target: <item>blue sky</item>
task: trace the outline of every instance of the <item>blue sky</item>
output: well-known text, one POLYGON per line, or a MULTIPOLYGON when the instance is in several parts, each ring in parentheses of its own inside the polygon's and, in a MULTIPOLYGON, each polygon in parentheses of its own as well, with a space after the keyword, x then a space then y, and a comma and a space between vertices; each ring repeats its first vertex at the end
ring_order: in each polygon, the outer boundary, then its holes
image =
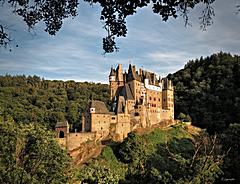
POLYGON ((127 19, 128 32, 127 37, 117 39, 117 44, 120 49, 119 53, 115 53, 103 55, 102 44, 102 38, 106 35, 103 26, 99 19, 101 9, 96 4, 92 7, 88 4, 80 1, 79 7, 78 16, 73 19, 66 19, 62 28, 55 36, 51 36, 44 32, 44 26, 41 22, 29 33, 27 27, 20 18, 11 14, 6 6, 0 9, 0 21, 6 25, 11 26, 11 35, 14 40, 12 43, 12 53, 0 47, 0 75, 11 74, 18 75, 22 74, 29 75, 37 75, 46 79, 70 80, 108 83, 108 76, 111 66, 115 66, 121 62, 126 70, 129 63, 135 64, 137 68, 142 67, 146 69, 157 73, 164 77, 169 73, 173 73, 184 67, 187 61, 221 51, 240 55, 240 14, 236 14, 238 0, 217 0, 214 4, 215 11, 214 24, 205 31, 200 31, 199 18, 202 6, 197 6, 190 16, 190 21, 192 26, 185 27, 183 19, 180 17, 177 19, 171 19, 167 22, 162 22, 160 17, 152 12, 151 8, 147 8, 139 9, 137 13, 127 19), (13 47, 18 44, 18 48, 13 47))

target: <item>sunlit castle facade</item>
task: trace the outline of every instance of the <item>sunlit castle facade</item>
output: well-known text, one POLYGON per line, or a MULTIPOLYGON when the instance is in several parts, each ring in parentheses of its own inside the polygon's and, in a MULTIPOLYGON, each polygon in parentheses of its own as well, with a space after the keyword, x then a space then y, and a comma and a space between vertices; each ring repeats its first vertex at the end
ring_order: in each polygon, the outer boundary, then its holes
POLYGON ((83 116, 82 123, 82 132, 95 132, 99 134, 103 137, 110 135, 118 136, 119 139, 123 139, 131 131, 138 127, 147 128, 145 127, 150 127, 156 124, 162 124, 166 125, 166 122, 174 122, 174 89, 171 81, 166 78, 162 79, 157 74, 141 69, 137 71, 135 66, 130 64, 127 72, 123 72, 122 66, 120 63, 116 69, 112 68, 111 69, 109 77, 110 95, 112 106, 110 110, 108 110, 103 102, 99 101, 91 100, 83 116))

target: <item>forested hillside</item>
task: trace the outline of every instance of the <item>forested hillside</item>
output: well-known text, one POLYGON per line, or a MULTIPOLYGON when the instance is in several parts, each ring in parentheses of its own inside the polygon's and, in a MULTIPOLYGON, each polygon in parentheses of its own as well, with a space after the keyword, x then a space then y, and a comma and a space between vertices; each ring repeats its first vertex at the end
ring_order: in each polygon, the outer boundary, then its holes
POLYGON ((194 184, 213 183, 220 176, 221 172, 220 166, 222 165, 222 160, 224 156, 216 145, 216 137, 210 137, 202 132, 199 135, 193 136, 182 126, 173 126, 171 129, 165 130, 156 129, 151 133, 140 135, 131 132, 128 137, 121 143, 113 143, 106 147, 98 158, 90 161, 79 170, 76 174, 76 178, 83 183, 99 183, 146 184, 161 184, 166 183, 170 184, 175 183, 181 184, 190 183, 194 184))
POLYGON ((175 118, 182 112, 182 113, 190 115, 195 125, 203 128, 207 128, 209 132, 222 131, 231 123, 239 123, 240 117, 240 56, 233 56, 230 54, 220 52, 219 54, 214 54, 209 57, 197 59, 193 61, 189 61, 182 70, 180 70, 175 73, 168 76, 172 80, 175 87, 175 118))
MULTIPOLYGON (((83 82, 65 81, 55 81, 45 80, 35 76, 0 76, 0 156, 0 182, 15 183, 19 181, 23 183, 66 183, 72 181, 80 181, 84 183, 198 183, 228 183, 228 181, 239 183, 240 179, 240 87, 240 57, 224 53, 218 53, 206 58, 201 58, 194 61, 189 61, 183 69, 168 76, 172 80, 175 87, 175 119, 180 115, 184 119, 181 113, 190 115, 195 125, 205 128, 212 134, 202 131, 195 135, 189 134, 188 128, 183 123, 164 130, 157 129, 147 134, 141 135, 132 132, 122 143, 110 142, 103 150, 100 156, 77 168, 72 166, 66 153, 56 143, 53 132, 48 130, 54 128, 56 122, 66 119, 70 124, 72 130, 80 128, 81 114, 85 109, 90 98, 101 100, 110 106, 108 85, 83 82)), ((189 120, 189 116, 184 117, 189 120)))
POLYGON ((109 104, 109 93, 107 84, 99 84, 85 82, 63 81, 56 81, 44 80, 37 76, 13 76, 8 75, 4 76, 0 76, 0 101, 1 113, 6 116, 9 115, 13 118, 16 123, 22 122, 24 123, 37 122, 43 124, 52 129, 55 125, 57 121, 61 121, 65 119, 70 123, 72 129, 80 129, 81 117, 90 98, 101 100, 108 104, 109 104))

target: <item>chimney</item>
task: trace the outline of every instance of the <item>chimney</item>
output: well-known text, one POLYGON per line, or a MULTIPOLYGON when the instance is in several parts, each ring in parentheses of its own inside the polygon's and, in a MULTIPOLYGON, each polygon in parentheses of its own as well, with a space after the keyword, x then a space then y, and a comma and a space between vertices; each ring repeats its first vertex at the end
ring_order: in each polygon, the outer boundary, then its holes
POLYGON ((139 75, 142 76, 142 68, 139 68, 139 75))

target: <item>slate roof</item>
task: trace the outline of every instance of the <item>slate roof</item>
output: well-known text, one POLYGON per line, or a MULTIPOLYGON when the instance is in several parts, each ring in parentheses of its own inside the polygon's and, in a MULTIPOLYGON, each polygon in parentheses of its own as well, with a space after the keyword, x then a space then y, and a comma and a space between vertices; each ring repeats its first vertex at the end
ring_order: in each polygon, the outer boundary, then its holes
POLYGON ((136 80, 141 81, 141 77, 136 73, 136 70, 135 65, 131 65, 130 63, 127 76, 127 81, 136 80))
POLYGON ((90 108, 95 108, 95 113, 98 114, 109 114, 109 111, 106 106, 104 102, 96 100, 92 100, 91 102, 90 100, 90 108))
POLYGON ((132 91, 128 85, 126 85, 121 89, 120 94, 122 97, 123 95, 125 99, 128 100, 134 100, 133 93, 132 91))
POLYGON ((111 68, 110 75, 108 76, 116 76, 116 72, 115 69, 111 68))

